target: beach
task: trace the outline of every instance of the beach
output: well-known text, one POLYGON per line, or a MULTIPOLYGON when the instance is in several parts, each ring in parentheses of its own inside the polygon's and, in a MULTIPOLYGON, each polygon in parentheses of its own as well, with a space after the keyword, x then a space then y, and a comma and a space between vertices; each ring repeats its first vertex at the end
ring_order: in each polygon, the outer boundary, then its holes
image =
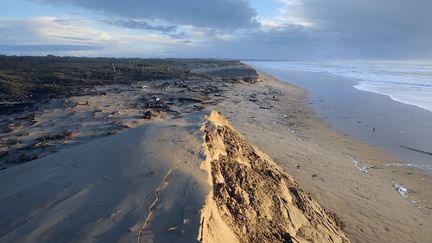
MULTIPOLYGON (((325 68, 319 70, 307 71, 309 69, 300 70, 301 68, 290 67, 288 62, 251 62, 251 64, 276 76, 282 80, 300 86, 308 91, 307 104, 318 117, 330 125, 333 129, 361 140, 369 144, 382 148, 405 161, 400 166, 412 167, 432 174, 432 160, 430 142, 432 138, 432 112, 420 107, 424 105, 417 106, 397 101, 392 96, 360 90, 354 87, 364 86, 364 82, 373 87, 374 85, 397 86, 392 89, 377 88, 386 90, 387 94, 392 93, 396 94, 405 93, 400 97, 406 97, 407 102, 417 97, 418 102, 430 103, 428 92, 427 72, 421 69, 417 72, 424 75, 419 81, 415 81, 417 73, 407 77, 400 66, 392 67, 398 71, 394 74, 389 71, 382 71, 382 62, 378 67, 372 66, 378 70, 363 70, 367 74, 362 74, 360 68, 353 70, 349 74, 344 74, 345 70, 341 67, 342 71, 332 66, 333 70, 326 67, 326 61, 322 64, 325 68), (381 82, 382 78, 389 81, 395 79, 394 83, 381 82), (349 78, 351 76, 359 79, 349 78), (404 84, 402 80, 407 80, 404 84), (408 86, 407 82, 411 82, 408 86)), ((365 63, 355 63, 359 66, 365 63)))
POLYGON ((316 117, 307 105, 307 91, 278 80, 273 77, 264 74, 265 82, 252 86, 243 87, 238 96, 243 97, 256 93, 260 104, 251 107, 248 100, 226 108, 220 107, 221 111, 227 114, 228 119, 254 144, 266 151, 276 162, 296 179, 320 203, 339 216, 346 226, 345 230, 353 242, 397 242, 404 241, 427 242, 431 235, 428 231, 432 224, 431 207, 432 194, 430 187, 432 180, 428 174, 417 170, 396 166, 403 161, 379 148, 371 146, 334 130, 326 123, 316 117), (395 190, 394 183, 398 183, 407 188, 410 193, 408 198, 404 198, 395 190), (367 172, 360 170, 365 166, 369 168, 367 172))
POLYGON ((251 242, 255 240, 276 242, 305 241, 330 242, 426 242, 431 238, 432 218, 432 176, 412 168, 396 166, 404 162, 381 148, 372 146, 336 130, 321 119, 308 98, 308 93, 300 87, 281 81, 270 75, 236 63, 198 65, 194 62, 180 79, 173 78, 123 85, 118 84, 97 88, 97 93, 87 93, 44 103, 39 115, 24 119, 17 114, 16 119, 22 125, 9 133, 20 136, 28 131, 26 143, 9 144, 11 152, 3 157, 0 179, 0 211, 5 220, 0 226, 0 241, 64 241, 166 242, 175 240, 179 242, 251 242), (60 122, 52 124, 53 118, 64 119, 65 110, 71 113, 68 127, 58 127, 60 122), (63 131, 74 131, 68 136, 46 137, 47 131, 57 135, 63 131), (35 160, 25 159, 20 155, 30 151, 35 160), (33 121, 40 125, 32 128, 33 121), (37 140, 44 133, 45 139, 37 140), (6 162, 9 157, 13 163, 6 162))

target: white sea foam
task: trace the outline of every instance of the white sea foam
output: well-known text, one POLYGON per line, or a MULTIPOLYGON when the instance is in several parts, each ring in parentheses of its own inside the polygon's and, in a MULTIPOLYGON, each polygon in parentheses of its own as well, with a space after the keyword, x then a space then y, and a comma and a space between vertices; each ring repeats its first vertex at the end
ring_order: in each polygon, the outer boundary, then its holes
POLYGON ((282 69, 315 72, 327 72, 336 75, 350 78, 356 80, 357 84, 354 87, 359 90, 367 91, 389 96, 393 100, 412 105, 428 110, 432 112, 432 62, 407 62, 359 61, 305 62, 283 61, 266 63, 274 67, 282 69))

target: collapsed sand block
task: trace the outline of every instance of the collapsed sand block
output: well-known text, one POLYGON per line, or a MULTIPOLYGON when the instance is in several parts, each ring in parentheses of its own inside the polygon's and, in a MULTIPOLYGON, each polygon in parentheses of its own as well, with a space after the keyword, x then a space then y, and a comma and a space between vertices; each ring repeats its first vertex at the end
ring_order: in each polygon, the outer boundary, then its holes
POLYGON ((206 204, 201 212, 201 226, 199 240, 203 242, 349 242, 348 236, 340 229, 342 224, 334 214, 328 213, 306 193, 298 185, 291 177, 284 172, 266 155, 248 143, 228 122, 219 112, 211 112, 202 128, 204 135, 204 151, 206 158, 201 167, 209 173, 209 182, 212 186, 212 191, 207 197, 206 204))

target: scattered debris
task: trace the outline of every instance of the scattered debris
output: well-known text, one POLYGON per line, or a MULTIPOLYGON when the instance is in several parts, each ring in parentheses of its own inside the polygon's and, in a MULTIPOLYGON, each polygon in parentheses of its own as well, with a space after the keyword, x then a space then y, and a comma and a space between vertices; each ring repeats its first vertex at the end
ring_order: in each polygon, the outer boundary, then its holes
POLYGON ((89 101, 87 101, 83 103, 78 102, 77 105, 84 106, 89 105, 89 101))
POLYGON ((40 117, 40 113, 39 112, 35 112, 33 113, 24 115, 17 118, 18 120, 22 120, 30 122, 33 124, 37 123, 37 120, 36 119, 40 117))
POLYGON ((194 105, 193 107, 185 111, 186 113, 190 113, 200 111, 204 109, 205 107, 202 105, 194 105))
POLYGON ((113 110, 113 112, 107 117, 110 118, 118 114, 118 109, 120 108, 121 104, 116 105, 118 106, 113 110))
POLYGON ((155 115, 152 111, 151 109, 146 109, 148 110, 143 111, 140 115, 141 118, 146 119, 150 119, 155 115))
POLYGON ((356 168, 360 170, 360 171, 364 173, 368 173, 368 171, 369 167, 365 165, 365 166, 360 167, 358 164, 359 164, 359 162, 349 155, 345 154, 345 156, 346 156, 352 161, 356 168))
POLYGON ((66 132, 60 134, 52 135, 47 135, 36 139, 35 144, 34 142, 31 146, 31 148, 34 148, 45 147, 49 145, 48 142, 50 141, 59 140, 67 138, 71 138, 73 136, 74 132, 70 131, 66 131, 66 132))
POLYGON ((177 98, 179 100, 177 101, 184 102, 189 102, 202 103, 203 101, 201 99, 188 97, 181 97, 177 98))
POLYGON ((4 133, 8 133, 14 131, 15 127, 15 125, 12 121, 8 121, 5 125, 3 131, 4 133))
POLYGON ((0 57, 0 62, 8 62, 6 73, 13 73, 13 83, 10 74, 2 76, 8 91, 0 94, 0 113, 5 114, 0 119, 0 129, 4 135, 0 140, 2 148, 0 155, 0 166, 10 167, 17 163, 28 161, 58 151, 63 147, 86 142, 93 138, 115 134, 129 128, 138 126, 156 117, 180 118, 183 114, 197 112, 217 104, 225 99, 224 93, 233 86, 232 82, 243 82, 244 78, 256 76, 249 67, 241 65, 239 61, 209 61, 209 62, 182 60, 177 61, 163 60, 158 64, 151 60, 136 60, 131 64, 130 60, 47 57, 0 57), (57 134, 65 129, 79 130, 79 134, 70 139, 65 138, 73 134, 57 134), (217 73, 206 73, 209 67, 218 69, 217 73), (36 65, 34 69, 26 70, 21 67, 36 65), (229 76, 223 76, 227 68, 231 70, 229 76), (198 65, 202 72, 193 71, 198 65), (14 93, 8 93, 9 86, 14 93))
POLYGON ((172 227, 168 228, 168 231, 176 231, 177 229, 177 227, 173 226, 175 227, 172 227))
POLYGON ((407 198, 408 196, 408 190, 405 188, 401 186, 397 183, 393 183, 393 185, 395 189, 402 197, 407 198))
POLYGON ((19 140, 15 138, 10 138, 6 140, 3 142, 3 145, 10 145, 8 146, 12 145, 15 145, 19 143, 19 140))
POLYGON ((183 220, 183 224, 186 225, 190 223, 191 221, 191 219, 189 218, 184 218, 183 220))

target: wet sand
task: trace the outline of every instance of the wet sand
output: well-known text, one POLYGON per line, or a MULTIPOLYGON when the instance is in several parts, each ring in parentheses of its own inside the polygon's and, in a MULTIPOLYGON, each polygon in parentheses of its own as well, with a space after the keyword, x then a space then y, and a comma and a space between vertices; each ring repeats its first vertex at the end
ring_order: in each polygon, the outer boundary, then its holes
POLYGON ((284 70, 263 66, 258 63, 257 67, 267 71, 282 80, 304 88, 310 92, 306 102, 312 107, 314 113, 337 130, 372 145, 380 147, 401 158, 404 162, 402 166, 412 167, 426 171, 432 174, 432 112, 413 106, 394 101, 387 96, 358 90, 353 87, 357 81, 327 73, 317 73, 301 71, 284 70))

